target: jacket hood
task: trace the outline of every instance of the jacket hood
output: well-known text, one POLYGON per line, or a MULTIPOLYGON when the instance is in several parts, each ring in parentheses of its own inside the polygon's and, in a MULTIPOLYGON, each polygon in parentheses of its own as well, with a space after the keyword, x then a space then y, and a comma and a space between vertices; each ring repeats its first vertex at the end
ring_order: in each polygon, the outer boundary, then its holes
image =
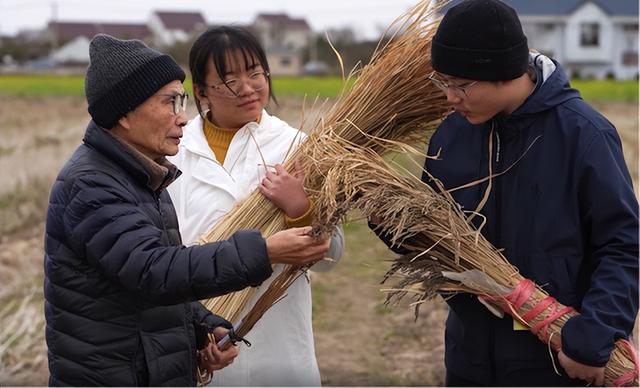
POLYGON ((541 54, 533 54, 532 52, 531 57, 536 73, 536 85, 532 93, 519 108, 512 112, 511 116, 525 115, 538 113, 555 107, 573 98, 580 98, 580 94, 577 90, 570 87, 569 82, 562 67, 554 60, 547 57, 541 54))

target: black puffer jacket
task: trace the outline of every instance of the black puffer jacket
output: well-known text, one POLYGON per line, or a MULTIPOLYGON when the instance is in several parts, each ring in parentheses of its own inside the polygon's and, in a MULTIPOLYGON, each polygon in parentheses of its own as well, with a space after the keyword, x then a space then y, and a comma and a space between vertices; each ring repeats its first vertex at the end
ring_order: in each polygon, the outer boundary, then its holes
POLYGON ((259 284, 270 276, 271 270, 264 240, 257 231, 240 231, 228 241, 187 248, 181 245, 175 211, 168 195, 163 188, 179 174, 178 170, 157 176, 158 164, 146 162, 137 153, 91 122, 83 142, 61 171, 52 189, 47 214, 45 242, 45 299, 46 331, 51 385, 115 385, 119 386, 150 385, 195 385, 196 335, 204 334, 205 330, 229 323, 205 310, 198 300, 259 284))

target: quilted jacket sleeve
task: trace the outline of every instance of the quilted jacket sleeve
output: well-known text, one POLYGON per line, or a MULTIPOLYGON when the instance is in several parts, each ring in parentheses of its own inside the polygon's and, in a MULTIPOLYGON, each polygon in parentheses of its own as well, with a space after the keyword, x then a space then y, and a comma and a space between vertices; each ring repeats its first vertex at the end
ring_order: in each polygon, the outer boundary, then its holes
POLYGON ((208 298, 259 284, 270 276, 272 271, 266 250, 266 244, 260 233, 254 230, 236 232, 229 240, 194 247, 170 246, 162 243, 162 231, 142 209, 136 198, 125 184, 106 174, 95 172, 82 175, 66 182, 68 202, 62 219, 69 247, 112 280, 158 304, 168 305, 208 298))
POLYGON ((193 321, 195 329, 197 349, 201 349, 204 348, 208 341, 207 334, 212 332, 216 328, 221 326, 230 329, 234 326, 230 322, 220 316, 213 314, 203 305, 199 302, 191 302, 191 306, 193 315, 193 321))

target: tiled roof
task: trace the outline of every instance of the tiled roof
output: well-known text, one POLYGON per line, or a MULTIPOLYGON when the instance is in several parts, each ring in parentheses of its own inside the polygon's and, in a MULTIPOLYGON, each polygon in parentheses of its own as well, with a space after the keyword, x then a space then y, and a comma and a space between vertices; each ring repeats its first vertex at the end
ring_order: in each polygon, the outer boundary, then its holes
POLYGON ((297 18, 290 18, 287 14, 283 13, 273 14, 261 13, 256 16, 271 23, 277 24, 291 28, 311 29, 305 19, 297 18))
POLYGON ((50 22, 48 29, 57 35, 58 39, 63 40, 70 40, 80 36, 84 36, 90 38, 99 33, 105 33, 123 39, 143 39, 151 34, 147 26, 143 24, 128 24, 106 23, 93 23, 71 22, 50 22))
MULTIPOLYGON (((504 0, 502 1, 515 9, 519 15, 535 15, 550 16, 554 15, 565 16, 570 14, 585 3, 592 2, 601 8, 606 13, 613 16, 638 16, 639 6, 637 0, 534 0, 504 0)), ((443 7, 443 12, 458 4, 464 0, 453 0, 443 7)))
POLYGON ((167 29, 178 29, 186 31, 191 31, 198 25, 206 25, 206 21, 200 12, 179 12, 157 11, 155 13, 160 19, 167 29))

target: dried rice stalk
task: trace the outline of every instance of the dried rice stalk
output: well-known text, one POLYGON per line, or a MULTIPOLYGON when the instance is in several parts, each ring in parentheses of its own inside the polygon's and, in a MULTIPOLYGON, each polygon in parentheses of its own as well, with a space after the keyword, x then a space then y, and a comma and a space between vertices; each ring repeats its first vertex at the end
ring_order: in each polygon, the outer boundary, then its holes
MULTIPOLYGON (((394 176, 384 161, 373 151, 350 145, 343 141, 324 138, 321 143, 326 150, 326 159, 317 163, 320 169, 330 166, 323 189, 316 199, 316 230, 320 233, 331 228, 351 209, 358 209, 366 216, 375 216, 380 219, 380 229, 389 233, 392 242, 413 252, 398 259, 387 275, 398 274, 404 276, 399 287, 389 292, 388 301, 396 301, 410 294, 416 301, 416 310, 421 303, 443 291, 472 293, 478 295, 491 307, 496 307, 509 314, 526 326, 544 342, 558 351, 561 345, 561 327, 578 312, 551 299, 544 290, 522 277, 516 268, 475 229, 468 222, 465 213, 440 185, 441 194, 416 178, 394 176)), ((619 339, 605 368, 606 385, 638 385, 637 357, 631 343, 619 339)))
MULTIPOLYGON (((352 143, 382 153, 386 149, 380 139, 409 141, 415 138, 426 138, 426 131, 434 129, 449 108, 442 93, 426 79, 432 70, 430 62, 430 44, 437 25, 433 20, 436 12, 428 0, 423 0, 412 9, 395 21, 391 28, 395 33, 390 43, 376 51, 369 65, 362 70, 350 91, 340 97, 327 117, 318 120, 308 139, 329 135, 345 139, 352 143)), ((257 191, 240 203, 206 234, 201 239, 202 243, 227 239, 237 230, 256 228, 266 237, 286 228, 282 212, 257 191)), ((284 165, 289 168, 292 160, 299 159, 307 174, 305 186, 311 195, 323 186, 325 173, 317 168, 310 172, 314 160, 321 158, 324 151, 317 142, 307 141, 299 147, 284 165)), ((232 321, 236 321, 240 312, 252 294, 252 288, 203 302, 206 307, 232 321)))

